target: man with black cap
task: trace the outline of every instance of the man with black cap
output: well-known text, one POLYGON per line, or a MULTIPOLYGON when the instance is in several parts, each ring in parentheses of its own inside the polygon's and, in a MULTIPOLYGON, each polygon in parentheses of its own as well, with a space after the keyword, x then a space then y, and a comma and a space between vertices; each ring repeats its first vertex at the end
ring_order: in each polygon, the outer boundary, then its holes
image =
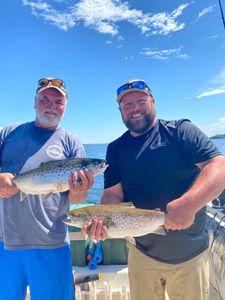
POLYGON ((69 192, 55 193, 49 196, 47 200, 43 199, 41 195, 28 195, 24 201, 20 202, 18 190, 12 181, 14 175, 36 168, 43 162, 72 157, 84 157, 85 153, 83 146, 77 137, 60 127, 60 122, 65 112, 67 101, 67 93, 64 82, 60 79, 50 77, 39 80, 35 98, 36 117, 34 121, 18 125, 13 125, 2 129, 0 133, 0 260, 0 300, 25 300, 27 286, 29 286, 31 299, 36 300, 75 300, 72 270, 72 264, 70 252, 67 228, 63 221, 66 212, 69 208, 70 202, 80 203, 87 197, 88 189, 93 185, 93 176, 86 170, 79 172, 81 183, 75 185, 71 183, 76 181, 78 174, 74 171, 69 180, 69 192))
MULTIPOLYGON (((128 81, 117 89, 117 100, 123 121, 128 129, 123 135, 108 145, 106 157, 109 166, 105 172, 104 192, 101 200, 102 204, 126 202, 133 202, 135 207, 149 209, 159 208, 166 212, 165 225, 166 235, 150 234, 135 238, 135 245, 129 244, 128 270, 131 296, 131 300, 163 300, 167 291, 170 300, 208 300, 209 285, 208 234, 205 226, 206 210, 205 205, 220 194, 225 186, 225 158, 203 132, 186 119, 175 121, 167 121, 156 118, 155 101, 151 90, 145 81, 138 79, 128 81)), ((107 229, 101 220, 94 219, 91 228, 84 226, 82 230, 97 240, 107 238, 107 229)))

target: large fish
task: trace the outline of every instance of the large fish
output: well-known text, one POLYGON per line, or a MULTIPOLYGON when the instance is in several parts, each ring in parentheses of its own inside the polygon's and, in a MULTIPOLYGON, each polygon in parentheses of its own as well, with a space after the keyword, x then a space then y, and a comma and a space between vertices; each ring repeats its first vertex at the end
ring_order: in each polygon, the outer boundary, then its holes
POLYGON ((80 229, 84 223, 90 225, 94 216, 102 220, 104 224, 108 229, 108 236, 111 237, 117 238, 136 237, 145 235, 149 233, 153 233, 165 235, 166 234, 165 230, 163 226, 165 218, 165 213, 161 211, 157 210, 140 209, 132 206, 120 204, 112 204, 104 205, 100 205, 88 206, 80 208, 71 210, 66 213, 69 218, 64 221, 67 225, 78 227, 80 229))
POLYGON ((68 180, 70 176, 73 171, 79 171, 83 169, 87 169, 95 176, 103 172, 107 168, 107 164, 105 160, 100 159, 84 158, 66 158, 68 159, 50 161, 45 163, 41 163, 39 167, 15 176, 13 180, 14 183, 20 191, 20 198, 21 202, 28 194, 44 194, 46 199, 52 193, 67 191, 69 188, 68 184, 68 180))

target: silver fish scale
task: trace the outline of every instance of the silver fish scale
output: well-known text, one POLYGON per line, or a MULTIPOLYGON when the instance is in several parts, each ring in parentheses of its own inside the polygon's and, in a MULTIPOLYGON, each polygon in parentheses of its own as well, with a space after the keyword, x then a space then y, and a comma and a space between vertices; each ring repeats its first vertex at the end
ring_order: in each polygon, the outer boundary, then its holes
POLYGON ((101 159, 81 158, 70 158, 62 160, 52 161, 42 163, 38 168, 19 174, 12 180, 19 190, 26 194, 47 194, 65 191, 69 189, 68 184, 68 180, 71 173, 75 171, 79 171, 82 169, 88 169, 92 174, 94 176, 98 175, 106 169, 107 165, 105 161, 101 159))
POLYGON ((22 174, 17 178, 16 178, 14 182, 21 191, 27 192, 31 194, 34 193, 41 194, 45 192, 45 191, 50 192, 64 191, 68 189, 68 179, 72 172, 72 171, 76 171, 71 166, 70 168, 64 169, 57 168, 53 170, 48 170, 48 172, 44 171, 46 170, 41 170, 37 172, 31 172, 26 174, 22 174))

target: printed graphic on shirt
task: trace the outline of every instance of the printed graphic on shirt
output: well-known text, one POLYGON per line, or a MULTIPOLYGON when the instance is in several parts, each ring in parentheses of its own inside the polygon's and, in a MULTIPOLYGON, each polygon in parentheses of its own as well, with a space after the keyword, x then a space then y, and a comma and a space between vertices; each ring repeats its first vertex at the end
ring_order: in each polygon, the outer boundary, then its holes
POLYGON ((50 157, 52 159, 60 159, 64 158, 63 151, 61 147, 57 145, 52 145, 48 146, 45 150, 45 151, 49 158, 50 157))
POLYGON ((160 148, 158 147, 163 147, 167 146, 167 143, 165 142, 161 142, 163 143, 159 143, 150 145, 150 149, 154 150, 155 149, 160 148))

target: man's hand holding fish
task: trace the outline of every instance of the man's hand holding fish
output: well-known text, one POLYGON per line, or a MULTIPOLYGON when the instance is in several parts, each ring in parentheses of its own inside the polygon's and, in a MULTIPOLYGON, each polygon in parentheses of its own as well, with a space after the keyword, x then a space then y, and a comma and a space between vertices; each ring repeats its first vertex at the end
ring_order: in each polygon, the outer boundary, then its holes
POLYGON ((85 237, 87 234, 90 238, 90 239, 98 241, 100 240, 104 240, 107 238, 108 234, 108 229, 104 224, 102 220, 95 217, 94 217, 92 221, 91 225, 84 224, 82 227, 82 233, 85 237))
POLYGON ((86 169, 87 170, 81 170, 78 172, 73 172, 70 177, 68 182, 69 190, 69 199, 72 203, 76 203, 77 204, 82 202, 85 197, 86 199, 88 192, 88 191, 92 186, 94 181, 94 177, 90 171, 86 169), (80 181, 78 181, 78 178, 80 178, 80 181))
POLYGON ((12 196, 16 193, 17 193, 18 189, 13 183, 12 180, 14 177, 14 175, 10 173, 0 173, 0 198, 8 198, 12 196))

